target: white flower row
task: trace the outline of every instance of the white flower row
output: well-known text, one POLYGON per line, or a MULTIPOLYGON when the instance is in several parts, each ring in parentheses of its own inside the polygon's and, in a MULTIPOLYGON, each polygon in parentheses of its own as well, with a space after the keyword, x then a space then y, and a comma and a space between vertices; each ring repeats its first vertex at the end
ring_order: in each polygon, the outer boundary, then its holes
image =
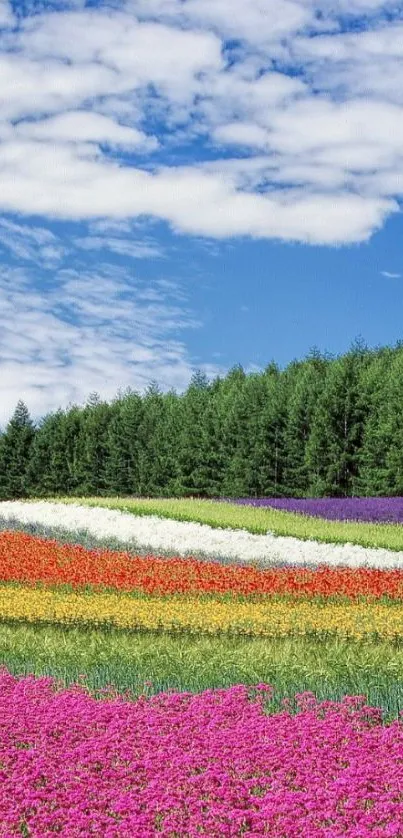
POLYGON ((388 568, 403 567, 403 553, 348 544, 336 544, 320 543, 313 540, 305 541, 292 537, 276 536, 270 533, 263 535, 254 535, 244 530, 216 529, 204 524, 183 522, 151 516, 140 516, 100 507, 89 507, 63 503, 7 501, 0 503, 0 516, 7 520, 15 519, 23 524, 34 524, 58 528, 71 532, 83 530, 99 538, 115 538, 123 543, 130 544, 155 553, 172 552, 182 557, 201 554, 247 562, 257 562, 263 566, 275 564, 300 565, 313 565, 324 564, 354 567, 365 566, 376 568, 388 568))
POLYGON ((42 501, 35 503, 25 503, 21 501, 2 501, 0 505, 0 516, 7 520, 14 519, 25 524, 37 524, 69 531, 84 530, 99 538, 115 538, 124 543, 148 549, 153 552, 173 552, 180 556, 203 554, 236 560, 265 564, 311 565, 324 564, 351 567, 363 567, 386 568, 403 567, 403 552, 363 547, 352 544, 324 544, 317 541, 305 541, 287 536, 277 536, 270 533, 263 535, 254 535, 244 530, 216 529, 205 524, 191 523, 160 518, 154 515, 140 516, 101 507, 92 507, 42 501))

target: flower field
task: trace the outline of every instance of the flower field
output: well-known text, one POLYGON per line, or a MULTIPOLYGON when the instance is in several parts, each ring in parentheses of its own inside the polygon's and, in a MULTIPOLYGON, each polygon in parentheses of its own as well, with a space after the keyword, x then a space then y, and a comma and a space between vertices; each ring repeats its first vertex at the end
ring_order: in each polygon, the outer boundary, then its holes
POLYGON ((0 520, 18 527, 25 525, 45 528, 46 533, 55 528, 65 532, 84 532, 99 540, 111 539, 115 542, 136 551, 177 556, 196 556, 239 563, 256 563, 260 565, 328 565, 358 567, 390 568, 403 566, 403 528, 394 524, 373 524, 326 521, 276 510, 251 508, 207 501, 125 500, 101 499, 97 502, 84 499, 74 502, 0 502, 0 520))
POLYGON ((399 522, 330 520, 276 509, 218 502, 129 499, 78 499, 69 503, 61 501, 0 502, 0 838, 61 834, 71 836, 195 838, 199 836, 309 836, 403 836, 403 537, 399 522))
POLYGON ((302 499, 286 498, 260 498, 254 499, 248 498, 236 499, 237 504, 263 508, 268 507, 323 518, 329 520, 398 523, 403 523, 403 497, 365 497, 325 498, 306 498, 302 499))
POLYGON ((349 834, 398 836, 403 816, 403 804, 393 787, 403 784, 403 726, 398 722, 382 728, 378 713, 359 700, 319 704, 308 694, 299 698, 299 714, 291 715, 287 710, 268 717, 262 707, 266 689, 258 685, 252 696, 244 686, 198 695, 160 695, 150 701, 127 702, 116 697, 100 703, 77 689, 55 694, 47 679, 18 681, 6 673, 1 676, 0 728, 4 742, 2 798, 0 804, 1 828, 14 835, 16 823, 21 834, 41 835, 59 832, 73 836, 90 834, 114 836, 197 835, 222 836, 245 835, 322 835, 349 834))

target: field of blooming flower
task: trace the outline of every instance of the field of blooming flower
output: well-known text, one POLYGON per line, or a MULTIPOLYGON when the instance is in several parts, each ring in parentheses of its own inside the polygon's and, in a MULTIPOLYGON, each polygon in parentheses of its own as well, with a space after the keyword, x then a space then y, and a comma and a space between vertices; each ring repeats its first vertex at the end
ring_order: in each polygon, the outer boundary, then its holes
POLYGON ((343 501, 334 501, 333 514, 290 506, 280 510, 264 502, 83 498, 68 501, 0 502, 0 705, 0 838, 62 834, 67 836, 195 838, 200 835, 288 838, 347 835, 359 838, 403 835, 403 562, 403 528, 400 524, 398 499, 372 499, 371 514, 352 515, 352 504, 343 512, 343 501))
POLYGON ((365 497, 325 498, 306 498, 302 499, 286 498, 240 498, 231 502, 236 504, 264 508, 273 508, 323 518, 329 520, 399 523, 403 524, 403 497, 365 497))

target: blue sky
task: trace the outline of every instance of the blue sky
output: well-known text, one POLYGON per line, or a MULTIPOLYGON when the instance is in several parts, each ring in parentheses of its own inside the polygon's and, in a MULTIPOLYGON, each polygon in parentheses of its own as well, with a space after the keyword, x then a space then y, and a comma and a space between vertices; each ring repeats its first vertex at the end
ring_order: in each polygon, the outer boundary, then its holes
POLYGON ((0 425, 8 419, 19 397, 25 399, 34 418, 72 402, 83 403, 92 390, 111 400, 119 388, 133 387, 141 391, 153 379, 165 390, 185 388, 195 367, 213 377, 240 362, 247 371, 262 368, 273 359, 283 366, 315 347, 335 353, 344 352, 359 334, 372 346, 402 339, 403 227, 400 206, 403 189, 403 3, 374 0, 132 0, 108 3, 62 2, 0 2, 0 425))

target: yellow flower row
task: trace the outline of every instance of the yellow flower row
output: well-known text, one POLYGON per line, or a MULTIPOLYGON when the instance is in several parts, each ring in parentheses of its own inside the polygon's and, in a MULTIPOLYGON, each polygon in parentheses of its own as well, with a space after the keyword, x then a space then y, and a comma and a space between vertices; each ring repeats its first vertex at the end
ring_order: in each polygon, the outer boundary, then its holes
POLYGON ((212 599, 203 601, 193 596, 172 599, 149 596, 138 598, 119 593, 98 593, 68 592, 21 587, 0 586, 0 621, 16 620, 30 622, 52 622, 64 624, 90 623, 96 626, 114 626, 124 629, 153 630, 159 629, 209 633, 230 632, 263 636, 299 635, 328 632, 358 639, 374 634, 387 638, 403 636, 403 604, 349 603, 302 601, 291 602, 267 600, 263 602, 225 602, 212 599))

